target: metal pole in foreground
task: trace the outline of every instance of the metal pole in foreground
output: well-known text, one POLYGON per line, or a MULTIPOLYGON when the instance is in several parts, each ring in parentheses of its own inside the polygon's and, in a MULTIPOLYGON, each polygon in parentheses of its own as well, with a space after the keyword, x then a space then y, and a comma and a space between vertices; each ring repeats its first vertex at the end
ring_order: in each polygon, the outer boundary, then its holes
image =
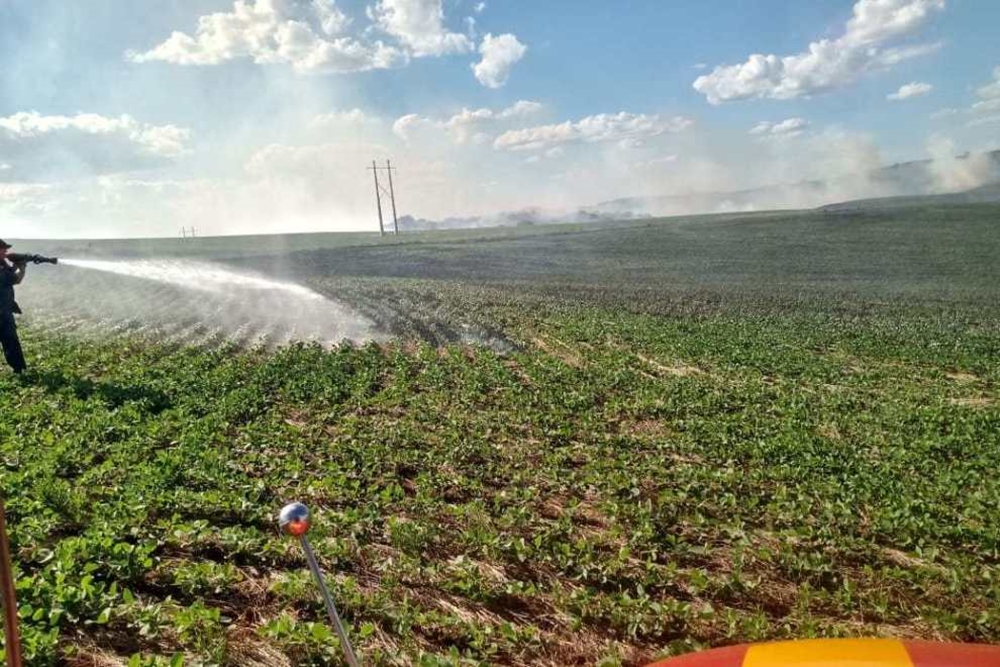
POLYGON ((326 609, 338 635, 347 663, 352 667, 359 667, 359 663, 337 611, 330 593, 327 588, 317 561, 306 535, 309 528, 309 510, 303 503, 296 502, 286 505, 279 514, 279 526, 288 534, 299 538, 309 566, 320 590, 326 609))
POLYGON ((4 501, 0 497, 0 588, 2 588, 3 602, 6 663, 7 667, 22 667, 21 650, 18 623, 16 598, 6 524, 4 501))

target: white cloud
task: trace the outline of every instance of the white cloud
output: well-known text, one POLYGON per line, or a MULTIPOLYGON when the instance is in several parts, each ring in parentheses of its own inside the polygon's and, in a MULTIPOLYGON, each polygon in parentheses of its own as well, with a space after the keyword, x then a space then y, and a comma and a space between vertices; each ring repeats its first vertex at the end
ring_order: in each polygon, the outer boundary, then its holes
POLYGON ((627 137, 620 140, 617 144, 618 147, 623 150, 632 150, 641 148, 645 146, 644 142, 634 137, 627 137))
POLYGON ((394 134, 405 141, 409 140, 414 129, 431 121, 417 114, 407 114, 397 119, 394 123, 392 129, 394 134))
POLYGON ((809 124, 807 120, 800 118, 791 118, 775 123, 767 121, 762 121, 752 128, 748 133, 757 136, 777 136, 790 137, 799 136, 804 128, 809 124))
POLYGON ((978 96, 983 99, 991 99, 1000 98, 1000 66, 997 66, 993 71, 993 81, 977 89, 978 96))
POLYGON ((943 108, 930 114, 930 118, 933 120, 937 120, 945 118, 952 117, 961 113, 961 110, 954 108, 943 108))
POLYGON ((528 116, 539 112, 545 107, 541 103, 533 101, 519 100, 513 105, 499 112, 498 118, 511 118, 528 116))
POLYGON ((976 88, 976 94, 979 99, 969 107, 963 109, 949 108, 943 109, 931 114, 931 118, 937 120, 950 117, 964 116, 968 127, 976 127, 996 123, 1000 118, 1000 65, 992 71, 993 81, 976 88))
POLYGON ((186 153, 191 135, 190 130, 172 125, 159 126, 142 123, 125 114, 116 118, 86 113, 69 116, 44 116, 32 110, 0 118, 0 152, 9 168, 2 171, 4 179, 21 180, 46 176, 61 178, 76 173, 112 173, 160 166, 186 153))
POLYGON ((310 120, 309 125, 310 128, 326 129, 333 128, 358 128, 368 124, 377 124, 379 120, 367 114, 358 108, 342 111, 335 111, 317 115, 310 120))
POLYGON ((471 139, 476 143, 481 143, 489 137, 480 130, 482 123, 496 119, 500 119, 504 112, 496 113, 489 109, 483 108, 474 110, 464 109, 439 126, 448 132, 456 144, 465 144, 471 139))
POLYGON ((388 68, 406 61, 407 55, 398 49, 378 41, 368 43, 340 33, 351 23, 331 0, 236 0, 232 12, 218 12, 200 17, 194 37, 177 30, 159 45, 143 53, 129 52, 125 55, 133 62, 140 63, 159 61, 183 65, 213 65, 240 58, 249 58, 259 64, 286 64, 301 72, 350 72, 388 68))
POLYGON ((642 163, 642 166, 659 166, 671 164, 677 161, 678 157, 676 154, 667 154, 659 157, 653 158, 642 163))
POLYGON ((692 86, 712 104, 754 98, 791 99, 811 95, 850 84, 866 72, 888 67, 935 50, 939 46, 926 44, 900 47, 886 47, 886 43, 910 36, 918 30, 931 15, 944 9, 946 0, 858 0, 854 6, 852 18, 846 24, 844 34, 835 39, 823 39, 810 44, 807 51, 787 56, 752 54, 743 64, 718 66, 711 73, 698 77, 692 86))
POLYGON ((28 140, 65 132, 75 132, 95 136, 123 136, 147 153, 167 157, 177 156, 184 151, 184 141, 190 137, 190 131, 170 125, 156 126, 140 123, 128 115, 112 118, 91 114, 79 114, 75 116, 43 116, 37 112, 20 112, 0 119, 0 129, 7 140, 28 140))
POLYGON ((369 16, 383 31, 399 40, 415 57, 436 56, 470 52, 473 48, 472 42, 464 35, 447 31, 444 25, 444 14, 441 0, 379 0, 374 7, 369 8, 369 16))
POLYGON ((480 62, 472 65, 476 79, 483 85, 490 88, 498 88, 503 86, 506 82, 513 66, 524 57, 528 47, 518 41, 514 34, 503 34, 495 37, 491 34, 486 34, 479 48, 482 57, 480 62))
POLYGON ((692 125, 694 121, 682 116, 667 118, 657 115, 635 114, 620 112, 616 114, 602 114, 586 117, 576 122, 568 121, 563 123, 510 130, 498 137, 494 143, 495 148, 503 150, 530 150, 541 149, 573 142, 587 142, 620 141, 627 138, 653 137, 666 133, 674 133, 683 131, 692 125))
POLYGON ((8 183, 0 182, 0 203, 9 204, 13 204, 24 203, 24 200, 34 198, 47 192, 53 187, 51 185, 32 183, 8 183))
POLYGON ((310 177, 321 165, 333 170, 337 169, 338 158, 348 154, 358 153, 358 164, 364 164, 368 159, 367 152, 385 152, 378 147, 362 146, 350 144, 333 143, 301 146, 292 146, 273 144, 261 148, 252 155, 245 165, 246 172, 257 177, 275 177, 279 175, 284 178, 301 177, 310 177))
POLYGON ((59 205, 59 198, 53 196, 54 186, 48 184, 28 183, 5 183, 0 179, 0 218, 6 222, 9 227, 11 222, 17 227, 19 237, 41 236, 38 229, 35 225, 35 221, 49 214, 59 205))
POLYGON ((974 114, 980 114, 996 112, 1000 112, 1000 98, 994 98, 990 99, 985 99, 973 104, 970 111, 974 114))
POLYGON ((535 153, 527 157, 524 161, 529 164, 533 164, 540 163, 547 160, 556 160, 563 157, 565 154, 565 149, 561 146, 556 146, 539 153, 535 153))
POLYGON ((886 100, 895 101, 902 101, 910 98, 927 94, 933 90, 933 86, 931 84, 919 82, 911 82, 900 87, 897 92, 888 95, 886 100))
POLYGON ((991 125, 1000 121, 1000 65, 992 71, 993 81, 977 88, 976 93, 980 99, 972 105, 968 112, 973 118, 966 123, 970 128, 986 125, 991 125))
POLYGON ((904 61, 925 56, 930 55, 940 50, 944 44, 940 42, 918 44, 912 46, 888 48, 882 51, 881 55, 874 64, 874 69, 887 69, 904 61))
POLYGON ((967 125, 970 127, 974 127, 993 124, 1000 123, 1000 114, 994 114, 996 115, 981 116, 970 120, 967 125))
POLYGON ((481 143, 490 138, 478 129, 487 122, 500 122, 529 117, 544 109, 544 105, 533 101, 521 100, 508 107, 498 111, 487 108, 472 109, 464 108, 446 120, 437 120, 415 114, 404 115, 393 124, 393 132, 404 141, 409 141, 418 128, 429 128, 446 131, 455 143, 462 144, 472 140, 476 143, 481 143))
POLYGON ((808 122, 801 118, 790 118, 775 124, 771 129, 771 134, 787 134, 797 132, 806 126, 808 122))
POLYGON ((931 12, 944 10, 945 0, 860 0, 854 5, 852 18, 848 22, 844 43, 861 46, 875 46, 889 39, 901 37, 910 34, 923 23, 931 12))
POLYGON ((487 2, 479 2, 475 5, 474 10, 477 14, 481 13, 485 10, 487 6, 487 2))
POLYGON ((496 118, 501 115, 487 108, 473 109, 464 108, 442 124, 445 127, 458 127, 496 118))

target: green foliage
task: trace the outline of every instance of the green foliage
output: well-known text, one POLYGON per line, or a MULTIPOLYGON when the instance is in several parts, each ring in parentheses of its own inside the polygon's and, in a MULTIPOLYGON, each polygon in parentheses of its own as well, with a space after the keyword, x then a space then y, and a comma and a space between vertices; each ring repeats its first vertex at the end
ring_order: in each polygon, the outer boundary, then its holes
MULTIPOLYGON (((24 382, 0 372, 0 486, 7 500, 25 646, 31 665, 51 665, 92 649, 116 654, 130 666, 262 663, 277 650, 295 665, 337 664, 340 650, 296 544, 276 532, 275 513, 287 500, 301 499, 315 511, 311 539, 356 645, 371 665, 628 664, 711 645, 776 638, 885 634, 1000 642, 1000 489, 995 476, 1000 466, 1000 315, 989 267, 977 278, 952 255, 956 246, 920 248, 934 235, 923 225, 906 241, 907 251, 954 269, 961 294, 941 293, 926 286, 949 271, 894 257, 898 279, 867 290, 860 260, 848 269, 857 279, 840 288, 776 284, 782 266, 802 276, 807 259, 772 257, 769 271, 755 246, 731 286, 677 285, 654 267, 665 242, 651 225, 592 235, 605 245, 588 284, 570 264, 583 239, 560 256, 549 238, 546 280, 472 285, 455 281, 334 276, 318 258, 304 269, 313 287, 341 292, 376 315, 386 302, 449 322, 434 330, 421 315, 398 321, 403 338, 450 339, 448 347, 412 342, 335 348, 295 345, 275 351, 189 348, 118 337, 101 342, 24 327, 33 375, 24 382), (499 333, 494 348, 461 344, 459 321, 499 333), (618 261, 647 266, 643 280, 604 282, 618 261)), ((410 258, 452 251, 487 273, 503 246, 534 254, 516 239, 488 246, 407 247, 410 258)), ((705 245, 777 233, 774 221, 717 222, 705 245)), ((846 248, 846 230, 811 218, 828 247, 846 248)), ((727 281, 717 263, 703 270, 727 281)))

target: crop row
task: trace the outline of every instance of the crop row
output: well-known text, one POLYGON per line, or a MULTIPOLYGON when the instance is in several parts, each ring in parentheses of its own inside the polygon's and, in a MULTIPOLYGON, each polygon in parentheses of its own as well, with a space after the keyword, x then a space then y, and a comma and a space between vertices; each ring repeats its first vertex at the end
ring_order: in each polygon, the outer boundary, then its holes
POLYGON ((8 501, 26 646, 32 664, 109 664, 300 665, 337 663, 339 651, 295 545, 276 533, 273 514, 286 500, 301 499, 316 511, 314 544, 361 652, 372 664, 631 664, 699 646, 781 637, 883 634, 985 641, 1000 641, 1000 585, 995 574, 1000 548, 1000 490, 992 475, 1000 463, 998 318, 991 310, 807 298, 668 293, 632 308, 606 307, 599 292, 584 301, 551 286, 470 286, 438 281, 331 278, 313 283, 377 314, 380 293, 400 306, 414 330, 441 321, 451 330, 502 331, 502 347, 411 342, 333 348, 297 344, 270 352, 224 344, 190 348, 122 334, 102 342, 28 326, 24 336, 34 374, 24 382, 0 374, 2 489, 8 501))

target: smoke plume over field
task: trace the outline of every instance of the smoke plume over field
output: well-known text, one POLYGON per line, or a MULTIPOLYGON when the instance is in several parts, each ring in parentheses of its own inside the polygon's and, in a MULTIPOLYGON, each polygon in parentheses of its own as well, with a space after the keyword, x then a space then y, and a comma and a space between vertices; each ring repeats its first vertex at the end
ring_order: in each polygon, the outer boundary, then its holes
MULTIPOLYGON (((436 220, 404 216, 401 223, 405 229, 449 229, 469 227, 509 226, 569 222, 591 222, 630 218, 790 209, 809 209, 852 200, 889 197, 907 197, 962 192, 1000 181, 1000 152, 958 155, 954 141, 938 136, 932 137, 927 146, 928 159, 885 167, 877 147, 862 137, 840 133, 829 133, 823 136, 768 141, 774 145, 763 145, 764 158, 752 164, 759 178, 775 184, 743 189, 729 189, 732 185, 746 180, 719 162, 704 162, 691 174, 679 174, 677 179, 663 182, 660 187, 694 190, 688 193, 617 198, 584 206, 532 207, 477 216, 453 217, 436 220)), ((657 185, 651 184, 645 190, 655 192, 657 185)))

